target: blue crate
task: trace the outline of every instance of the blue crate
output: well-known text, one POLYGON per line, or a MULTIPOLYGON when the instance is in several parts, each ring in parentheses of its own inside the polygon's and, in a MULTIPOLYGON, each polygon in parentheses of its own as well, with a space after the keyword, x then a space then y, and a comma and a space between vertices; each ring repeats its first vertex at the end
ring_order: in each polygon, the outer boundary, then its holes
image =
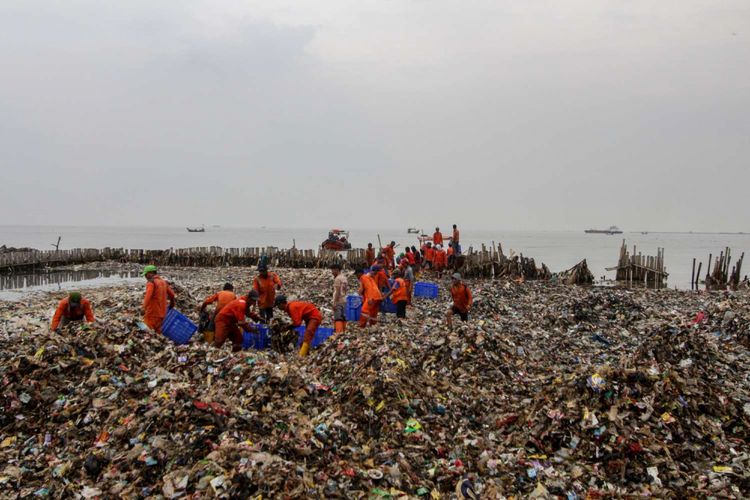
MULTIPOLYGON (((319 327, 316 331, 312 343, 311 347, 316 348, 325 342, 328 338, 332 336, 334 332, 334 328, 319 327)), ((297 346, 301 346, 303 340, 306 327, 303 325, 295 329, 299 334, 297 346)))
POLYGON ((417 297, 429 298, 434 299, 438 298, 439 288, 437 284, 425 282, 416 282, 414 288, 414 296, 417 297))
POLYGON ((397 307, 391 300, 389 296, 388 298, 384 300, 381 304, 380 308, 381 312, 386 313, 395 314, 397 311, 397 307))
POLYGON ((362 298, 358 295, 347 295, 347 301, 345 311, 345 316, 348 321, 359 321, 361 315, 362 303, 362 298))
POLYGON ((243 331, 243 349, 265 350, 269 348, 270 338, 268 326, 263 324, 254 325, 258 328, 258 332, 251 332, 243 331))
POLYGON ((198 327, 185 316, 172 307, 168 311, 161 328, 162 334, 174 342, 179 345, 187 344, 190 340, 193 334, 197 331, 198 327))

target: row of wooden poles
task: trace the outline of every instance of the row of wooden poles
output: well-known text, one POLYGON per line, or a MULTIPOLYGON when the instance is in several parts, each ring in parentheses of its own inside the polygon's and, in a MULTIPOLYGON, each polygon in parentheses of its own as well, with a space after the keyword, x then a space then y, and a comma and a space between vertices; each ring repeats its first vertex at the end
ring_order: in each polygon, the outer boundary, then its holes
MULTIPOLYGON (((115 248, 15 252, 0 254, 0 272, 21 274, 45 270, 49 268, 93 262, 113 261, 121 263, 154 264, 161 266, 208 267, 221 266, 256 266, 262 257, 266 257, 269 265, 276 267, 301 268, 326 268, 335 263, 353 269, 367 267, 366 249, 353 249, 342 252, 320 249, 315 250, 281 249, 275 247, 233 248, 209 247, 196 247, 183 249, 151 250, 115 248)), ((451 261, 450 270, 456 270, 468 277, 501 278, 548 279, 553 275, 543 263, 539 268, 534 259, 518 255, 505 256, 502 246, 493 242, 492 246, 482 245, 477 251, 472 247, 451 261)))
POLYGON ((637 248, 634 244, 632 254, 628 250, 625 240, 623 240, 617 266, 614 268, 607 268, 607 270, 616 270, 616 281, 632 284, 643 284, 649 287, 658 288, 665 287, 668 276, 665 265, 663 248, 657 248, 657 255, 653 256, 643 255, 637 252, 637 248))
MULTIPOLYGON (((705 277, 703 281, 707 290, 716 290, 737 289, 741 280, 741 271, 744 258, 744 251, 735 264, 730 268, 732 257, 730 248, 726 247, 714 260, 712 254, 709 254, 705 277)), ((693 258, 691 284, 691 289, 698 289, 701 282, 701 274, 703 262, 698 263, 697 273, 696 266, 697 259, 693 258)))

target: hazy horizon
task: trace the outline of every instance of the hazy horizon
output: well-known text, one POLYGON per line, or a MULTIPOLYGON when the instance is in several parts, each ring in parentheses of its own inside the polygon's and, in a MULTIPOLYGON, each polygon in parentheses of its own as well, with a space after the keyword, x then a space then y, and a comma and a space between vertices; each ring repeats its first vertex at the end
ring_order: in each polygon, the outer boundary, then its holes
POLYGON ((0 224, 177 227, 217 224, 228 227, 417 227, 430 231, 436 222, 446 231, 453 222, 466 229, 574 231, 616 225, 626 231, 743 231, 750 159, 750 2, 739 0, 592 1, 526 3, 482 0, 468 4, 454 1, 272 2, 231 0, 106 3, 84 0, 64 2, 7 0, 0 7, 0 68, 0 149, 3 168, 0 224))

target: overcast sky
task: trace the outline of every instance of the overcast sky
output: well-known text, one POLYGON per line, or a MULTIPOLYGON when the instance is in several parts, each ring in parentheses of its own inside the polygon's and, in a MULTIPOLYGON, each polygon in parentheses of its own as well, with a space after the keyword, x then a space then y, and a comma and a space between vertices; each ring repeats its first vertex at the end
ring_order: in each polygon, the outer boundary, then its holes
POLYGON ((0 224, 313 226, 394 227, 459 224, 472 229, 578 229, 616 224, 627 230, 747 230, 750 177, 750 2, 746 0, 531 0, 449 1, 441 0, 201 1, 3 0, 0 4, 0 149, 1 172, 0 224))

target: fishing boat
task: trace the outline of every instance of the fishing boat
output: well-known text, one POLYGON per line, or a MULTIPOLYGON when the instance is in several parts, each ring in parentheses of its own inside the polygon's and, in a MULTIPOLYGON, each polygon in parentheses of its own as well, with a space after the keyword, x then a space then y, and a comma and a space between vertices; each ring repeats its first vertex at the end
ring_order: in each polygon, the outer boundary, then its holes
POLYGON ((616 226, 611 226, 607 229, 588 229, 583 232, 590 234, 609 234, 607 235, 621 234, 624 232, 616 226))
POLYGON ((420 234, 422 231, 416 228, 412 227, 411 227, 407 229, 407 234, 420 234))
POLYGON ((193 233, 200 233, 205 232, 205 226, 201 226, 200 228, 186 228, 188 232, 193 233))
POLYGON ((331 229, 328 234, 328 238, 321 243, 321 248, 328 250, 340 251, 352 249, 351 245, 348 240, 349 234, 348 230, 338 229, 331 229))

